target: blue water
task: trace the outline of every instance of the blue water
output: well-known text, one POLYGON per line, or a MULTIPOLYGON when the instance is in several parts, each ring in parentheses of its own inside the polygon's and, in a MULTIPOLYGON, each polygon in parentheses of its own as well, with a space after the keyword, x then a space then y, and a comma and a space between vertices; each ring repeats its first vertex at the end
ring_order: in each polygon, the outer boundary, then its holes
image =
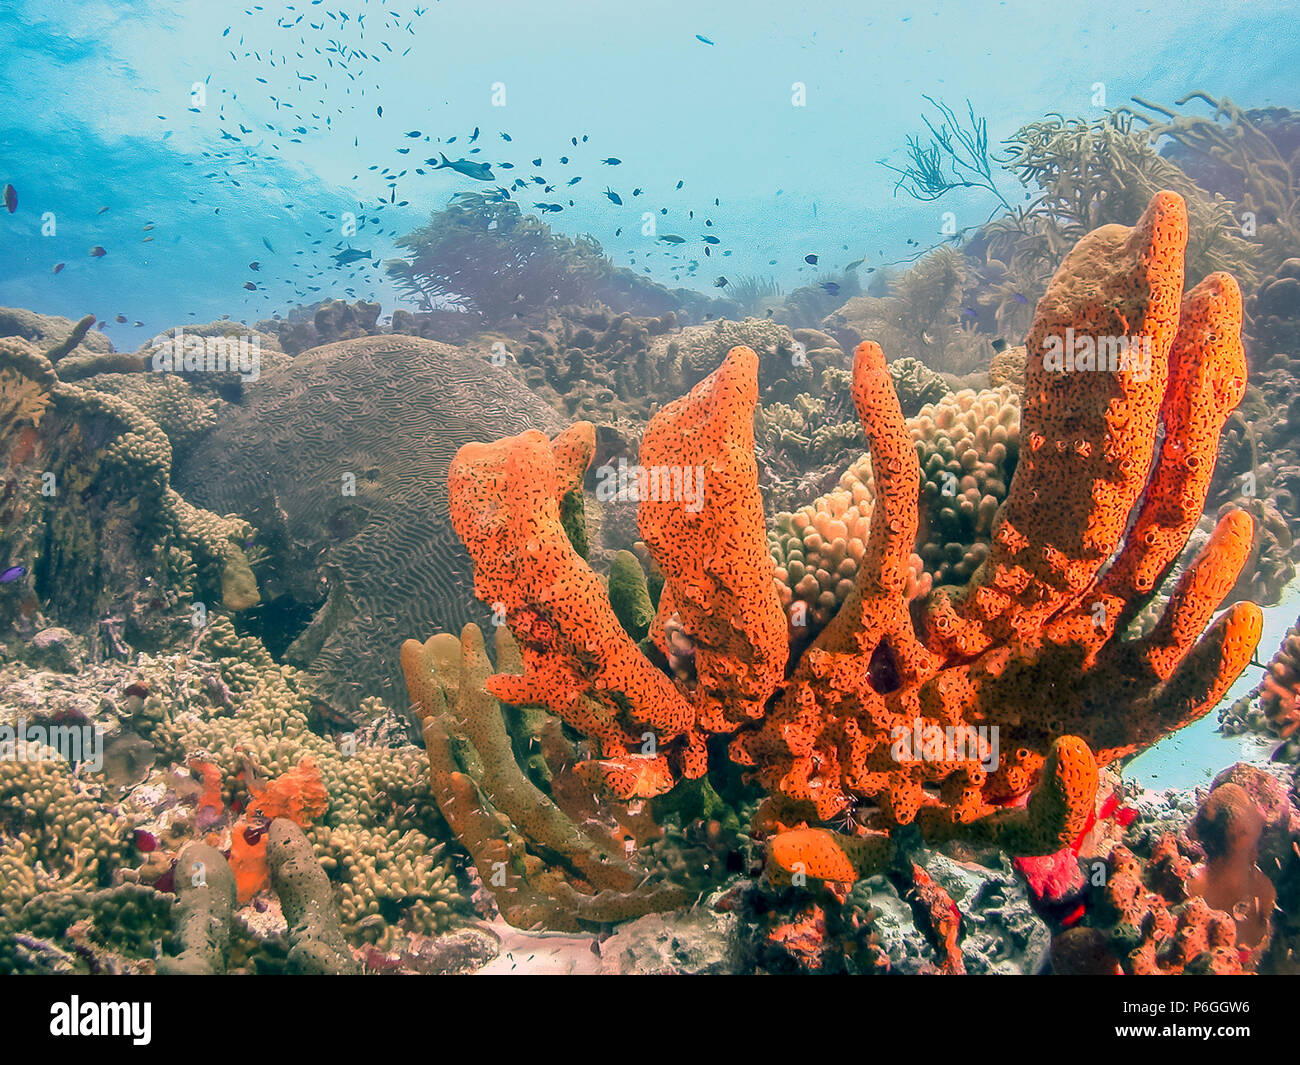
POLYGON ((864 256, 869 264, 901 260, 936 240, 941 210, 954 210, 960 226, 980 224, 995 204, 986 192, 926 206, 893 194, 893 177, 880 161, 902 162, 906 134, 919 131, 924 93, 987 116, 992 143, 1050 111, 1095 117, 1097 82, 1110 108, 1137 94, 1165 103, 1197 87, 1249 106, 1300 105, 1297 4, 927 3, 660 2, 649 4, 461 0, 240 5, 199 0, 136 0, 130 3, 5 0, 0 33, 0 177, 19 191, 18 212, 0 215, 0 304, 71 316, 96 312, 119 347, 129 349, 165 327, 227 315, 249 322, 330 296, 378 297, 390 312, 398 299, 378 268, 335 265, 330 255, 351 245, 381 260, 396 253, 392 240, 477 183, 450 171, 412 172, 437 152, 491 162, 501 178, 542 174, 557 190, 518 198, 564 205, 546 218, 560 233, 595 235, 615 260, 661 281, 707 289, 717 273, 772 275, 788 290, 864 256), (673 250, 641 234, 644 212, 688 242, 673 250), (338 230, 346 210, 365 220, 351 239, 338 230), (722 241, 706 260, 701 234, 722 241), (806 89, 806 106, 793 106, 798 82, 806 89))

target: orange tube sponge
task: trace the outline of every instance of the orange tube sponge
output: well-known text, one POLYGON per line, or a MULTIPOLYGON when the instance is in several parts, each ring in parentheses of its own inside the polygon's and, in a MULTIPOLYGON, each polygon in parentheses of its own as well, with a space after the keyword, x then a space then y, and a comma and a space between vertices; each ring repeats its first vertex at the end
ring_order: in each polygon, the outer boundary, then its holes
POLYGON ((784 802, 779 821, 829 820, 866 801, 876 804, 878 828, 922 818, 926 834, 946 835, 969 825, 1021 853, 1045 853, 1069 841, 1073 824, 1090 811, 1098 764, 1129 753, 1207 712, 1249 660, 1260 633, 1261 614, 1253 604, 1236 604, 1203 635, 1204 627, 1235 582, 1250 550, 1251 521, 1243 512, 1230 513, 1181 580, 1156 630, 1140 641, 1122 640, 1123 625, 1151 598, 1203 509, 1223 422, 1242 396, 1245 376, 1239 294, 1231 278, 1212 274, 1179 305, 1185 222, 1179 197, 1160 193, 1136 228, 1104 227, 1070 253, 1038 310, 1030 351, 1068 330, 1073 350, 1108 350, 1106 331, 1119 331, 1151 364, 1054 371, 1044 359, 1030 360, 1019 467, 995 526, 992 553, 966 590, 938 589, 913 612, 900 592, 900 570, 915 535, 916 464, 876 346, 864 344, 855 356, 854 391, 871 446, 878 498, 854 591, 802 659, 761 727, 738 735, 732 753, 784 802), (1042 776, 1058 796, 1025 811, 1005 808, 1042 776), (1167 440, 1151 470, 1161 420, 1167 440))
POLYGON ((524 668, 522 676, 496 675, 487 682, 488 691, 514 706, 543 705, 597 742, 602 755, 616 759, 627 755, 633 745, 640 746, 648 729, 662 745, 694 728, 692 708, 671 681, 646 660, 618 621, 598 577, 572 547, 560 521, 560 500, 574 483, 576 462, 591 451, 580 444, 590 426, 584 423, 552 442, 534 430, 490 444, 468 444, 459 451, 448 472, 452 522, 475 562, 475 586, 478 597, 502 610, 521 650, 524 668))
MULTIPOLYGON (((731 732, 730 755, 770 791, 762 819, 775 827, 768 868, 830 880, 855 878, 887 861, 889 830, 916 821, 927 839, 969 834, 1023 855, 1050 854, 1076 839, 1093 816, 1098 766, 1138 749, 1207 712, 1250 660, 1263 622, 1254 604, 1238 603, 1210 624, 1250 554, 1253 522, 1244 512, 1227 512, 1199 556, 1186 568, 1153 632, 1130 641, 1125 630, 1156 593, 1204 509, 1222 426, 1245 391, 1240 292, 1230 277, 1216 273, 1182 296, 1187 213, 1179 196, 1162 191, 1134 227, 1104 225, 1067 255, 1037 309, 1028 339, 1017 470, 991 526, 989 552, 965 588, 942 587, 918 596, 913 566, 922 470, 879 345, 864 341, 853 355, 852 396, 869 444, 872 477, 866 533, 856 544, 851 587, 833 584, 842 604, 784 680, 789 639, 763 530, 751 431, 758 359, 748 348, 734 348, 717 371, 652 419, 642 444, 640 531, 665 580, 651 634, 666 655, 670 630, 694 653, 694 670, 674 681, 648 660, 619 624, 598 577, 571 547, 561 521, 561 501, 575 493, 592 452, 592 429, 583 422, 551 442, 537 432, 461 449, 448 478, 453 523, 476 563, 476 594, 501 608, 521 650, 522 674, 488 678, 485 689, 514 706, 544 705, 591 740, 594 754, 577 773, 594 791, 623 798, 650 797, 707 770, 706 736, 731 732), (855 830, 842 838, 810 824, 841 817, 855 830)), ((810 541, 837 569, 850 554, 848 524, 837 519, 810 541)), ((435 769, 448 800, 469 801, 464 766, 435 769)), ((1217 924, 1189 906, 1188 927, 1205 931, 1205 953, 1224 959, 1217 924)), ((425 718, 431 753, 444 747, 436 715, 425 718)), ((490 790, 491 773, 469 774, 490 790)))
POLYGON ((786 621, 773 582, 773 562, 768 552, 753 436, 753 414, 758 396, 758 356, 748 347, 733 348, 717 371, 694 387, 688 395, 664 407, 649 422, 641 443, 639 463, 653 490, 643 495, 638 510, 639 531, 665 578, 653 632, 664 651, 663 625, 675 613, 695 646, 696 687, 692 697, 698 724, 706 732, 724 733, 761 716, 784 671, 788 649, 786 621))
POLYGON ((1088 588, 1119 545, 1133 509, 1146 485, 1168 376, 1169 355, 1178 326, 1187 230, 1186 209, 1180 196, 1159 192, 1134 228, 1108 224, 1085 236, 1065 258, 1038 306, 1026 343, 1028 357, 1022 403, 1020 460, 1008 497, 994 526, 992 552, 965 590, 934 601, 929 632, 944 648, 968 657, 1015 635, 1032 635, 1049 617, 1088 588), (1127 353, 1131 364, 1121 365, 1120 351, 1127 353), (1098 370, 1099 360, 1114 368, 1098 370))

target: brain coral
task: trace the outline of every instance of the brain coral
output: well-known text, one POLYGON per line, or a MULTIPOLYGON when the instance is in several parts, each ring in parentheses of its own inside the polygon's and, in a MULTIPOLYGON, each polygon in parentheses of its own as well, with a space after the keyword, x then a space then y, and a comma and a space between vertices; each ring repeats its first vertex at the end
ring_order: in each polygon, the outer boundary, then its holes
POLYGON ((450 527, 445 484, 452 456, 466 442, 557 424, 555 411, 529 393, 509 367, 497 368, 441 343, 395 335, 360 338, 312 349, 246 388, 243 405, 209 434, 179 468, 176 479, 188 499, 221 513, 237 512, 257 525, 267 543, 276 576, 265 590, 268 598, 318 608, 312 623, 289 650, 290 661, 310 669, 318 696, 337 708, 356 711, 365 696, 380 694, 396 700, 397 648, 409 635, 454 628, 487 615, 474 604, 470 564, 450 527), (390 577, 395 562, 404 579, 390 577))

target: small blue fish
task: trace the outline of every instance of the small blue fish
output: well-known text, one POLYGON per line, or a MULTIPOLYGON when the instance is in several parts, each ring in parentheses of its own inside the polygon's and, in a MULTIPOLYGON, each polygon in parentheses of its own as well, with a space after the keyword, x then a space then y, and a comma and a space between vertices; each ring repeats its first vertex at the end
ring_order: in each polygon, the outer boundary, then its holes
POLYGON ((1016 292, 1018 293, 1013 293, 1013 298, 1019 303, 1023 305, 1028 303, 1027 298, 1023 294, 1016 292))
POLYGON ((696 34, 695 36, 697 40, 707 45, 714 46, 714 42, 710 39, 700 34, 696 34))
POLYGON ((7 584, 12 583, 26 576, 28 572, 27 567, 19 565, 10 567, 0 573, 0 584, 7 584))

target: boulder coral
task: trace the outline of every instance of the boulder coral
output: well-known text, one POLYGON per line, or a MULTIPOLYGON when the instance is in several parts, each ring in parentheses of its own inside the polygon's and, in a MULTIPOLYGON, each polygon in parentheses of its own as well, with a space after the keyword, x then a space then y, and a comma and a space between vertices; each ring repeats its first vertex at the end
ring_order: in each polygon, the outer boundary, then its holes
POLYGON ((1063 261, 1038 308, 1028 338, 1018 467, 991 526, 989 551, 965 587, 943 586, 909 599, 922 470, 880 346, 865 340, 855 352, 851 394, 870 446, 874 492, 864 549, 851 587, 829 624, 787 672, 790 645, 765 534, 753 453, 752 414, 759 392, 757 355, 736 346, 718 369, 652 418, 641 449, 639 527, 664 582, 646 654, 622 628, 597 575, 573 549, 560 522, 560 501, 591 460, 592 428, 580 422, 552 441, 539 431, 461 448, 448 473, 451 519, 475 564, 475 593, 497 609, 519 646, 521 671, 485 677, 485 691, 512 706, 543 707, 588 739, 591 757, 578 771, 593 788, 622 801, 648 797, 705 774, 724 751, 769 793, 758 823, 769 835, 769 864, 781 872, 845 881, 871 874, 889 860, 896 828, 915 823, 931 841, 959 835, 1021 855, 1049 855, 1076 839, 1093 818, 1099 768, 1208 712, 1252 656, 1262 625, 1257 606, 1239 602, 1204 631, 1247 557, 1252 531, 1249 516, 1229 512, 1181 579, 1152 633, 1131 641, 1125 631, 1172 567, 1203 510, 1222 425, 1245 391, 1240 294, 1232 278, 1217 273, 1183 294, 1187 217, 1180 196, 1159 192, 1135 227, 1107 225, 1084 237, 1063 261), (671 679, 662 668, 669 633, 680 628, 694 645, 693 676, 671 679), (1108 364, 1120 339, 1142 361, 1108 364), (1068 367, 1052 362, 1053 346, 1071 350, 1068 367))

